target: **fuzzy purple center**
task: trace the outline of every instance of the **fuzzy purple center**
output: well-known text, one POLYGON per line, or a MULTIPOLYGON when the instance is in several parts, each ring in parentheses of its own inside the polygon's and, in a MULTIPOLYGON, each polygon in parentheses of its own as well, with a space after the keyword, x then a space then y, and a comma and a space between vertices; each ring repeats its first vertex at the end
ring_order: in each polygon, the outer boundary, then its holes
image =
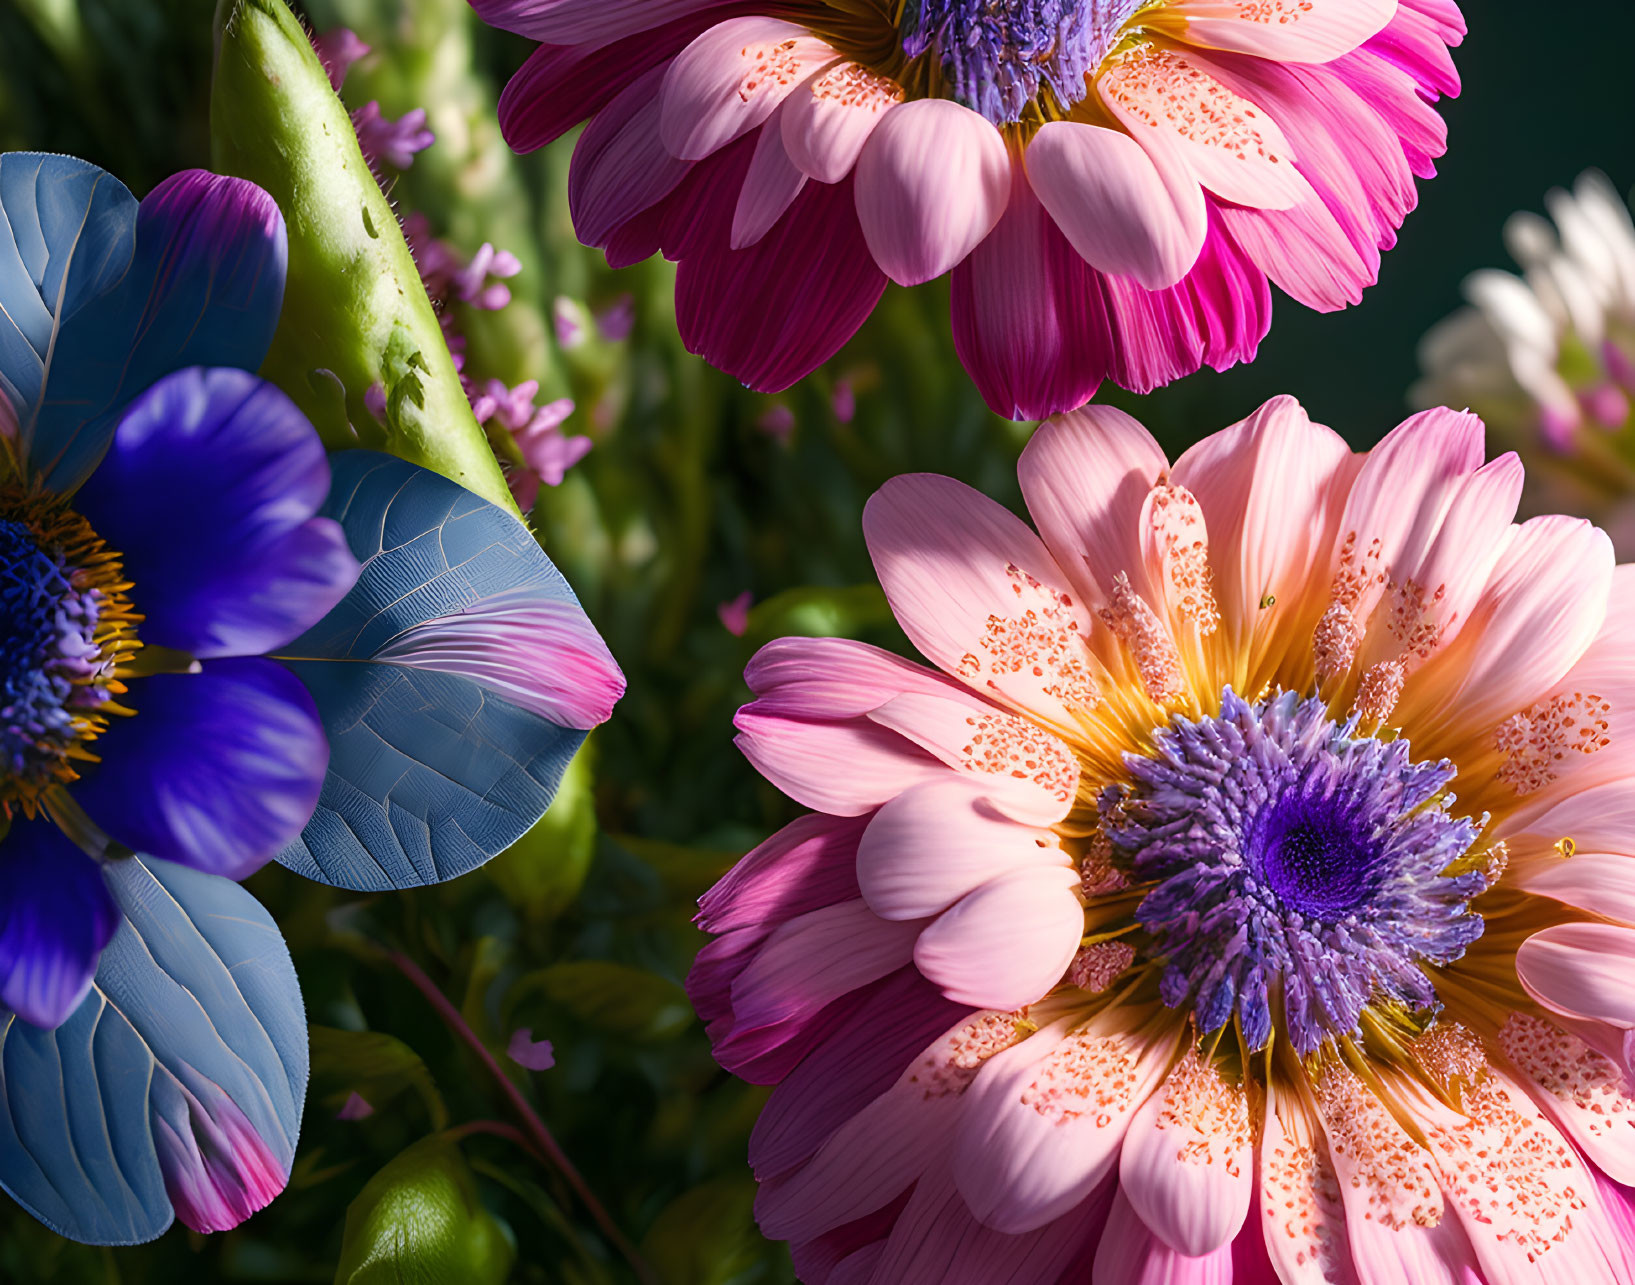
POLYGON ((1194 721, 1178 717, 1160 735, 1152 757, 1126 756, 1133 786, 1109 791, 1102 800, 1106 833, 1130 864, 1133 881, 1152 885, 1136 915, 1165 964, 1160 996, 1171 1007, 1191 1006, 1203 1033, 1217 1030, 1236 1015, 1250 1049, 1264 1048, 1274 1030, 1273 997, 1282 991, 1282 1025, 1298 1053, 1310 1053, 1331 1036, 1356 1032, 1363 1008, 1372 1001, 1395 1001, 1413 1009, 1434 1009, 1437 996, 1424 966, 1457 960, 1484 929, 1469 903, 1487 887, 1487 876, 1468 859, 1481 823, 1452 814, 1446 788, 1456 771, 1448 761, 1413 762, 1407 741, 1354 736, 1355 724, 1332 722, 1322 701, 1287 693, 1253 706, 1227 689, 1219 716, 1194 721))
POLYGON ((81 591, 74 584, 73 570, 59 552, 41 548, 28 524, 0 518, 0 772, 28 782, 48 773, 74 744, 77 715, 104 702, 109 694, 100 683, 104 659, 95 638, 100 611, 100 595, 95 589, 81 591))
POLYGON ((912 58, 931 50, 937 55, 955 100, 973 108, 996 125, 1015 123, 1046 86, 1064 107, 1080 101, 1088 94, 1086 78, 1094 73, 1117 42, 1126 23, 1149 0, 908 0, 901 23, 904 49, 912 58))

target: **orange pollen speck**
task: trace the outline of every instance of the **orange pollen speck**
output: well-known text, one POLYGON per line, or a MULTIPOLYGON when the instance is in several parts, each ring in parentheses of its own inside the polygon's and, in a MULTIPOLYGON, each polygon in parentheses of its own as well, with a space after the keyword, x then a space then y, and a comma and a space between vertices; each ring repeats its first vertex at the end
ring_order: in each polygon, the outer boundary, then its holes
POLYGON ((1159 1091, 1159 1106, 1155 1122, 1157 1130, 1178 1133, 1177 1161, 1201 1167, 1219 1167, 1231 1177, 1240 1176, 1241 1160, 1251 1142, 1252 1131, 1246 1096, 1240 1087, 1227 1083, 1215 1066, 1204 1062, 1192 1048, 1175 1067, 1159 1091))
POLYGON ((1369 668, 1359 684, 1354 709, 1364 726, 1383 724, 1394 710, 1402 692, 1406 680, 1401 660, 1378 662, 1369 668))
POLYGON ((1150 699, 1159 704, 1180 700, 1186 693, 1179 656, 1173 642, 1152 608, 1134 590, 1127 575, 1122 572, 1116 577, 1110 602, 1100 613, 1101 619, 1127 647, 1134 661, 1144 689, 1150 699))
POLYGON ((1011 1013, 988 1013, 960 1028, 921 1057, 908 1076, 908 1082, 922 1086, 924 1100, 961 1095, 988 1059, 1020 1042, 1031 1029, 1024 1009, 1011 1013))
POLYGON ((1069 967, 1066 978, 1072 985, 1091 993, 1105 992, 1134 961, 1135 953, 1132 947, 1122 942, 1102 942, 1080 949, 1069 967))
POLYGON ((965 767, 969 770, 1031 781, 1064 803, 1071 801, 1076 791, 1079 774, 1077 760, 1057 737, 1015 716, 996 712, 967 717, 966 724, 973 729, 962 751, 965 767))
POLYGON ((1149 539, 1154 547, 1165 587, 1178 615, 1192 622, 1204 637, 1218 630, 1220 617, 1213 591, 1208 555, 1208 536, 1201 508, 1195 496, 1186 488, 1160 481, 1148 498, 1149 539))
POLYGON ((791 37, 770 45, 755 45, 743 47, 739 56, 749 68, 742 76, 737 91, 740 100, 747 103, 768 85, 787 87, 799 82, 805 72, 799 53, 799 42, 791 37))
POLYGON ((853 62, 846 62, 821 74, 812 82, 811 91, 814 98, 833 102, 839 106, 849 108, 867 108, 877 113, 892 103, 901 102, 904 97, 903 89, 893 80, 876 74, 853 62))
POLYGON ((1087 1116, 1103 1129, 1130 1110, 1137 1085, 1137 1056, 1132 1036, 1101 1036, 1080 1030, 1067 1036, 1035 1069, 1034 1079, 1022 1090, 1021 1102, 1058 1127, 1087 1116))
POLYGON ((1192 143, 1214 148, 1247 160, 1252 157, 1272 164, 1282 161, 1261 131, 1262 117, 1258 108, 1230 91, 1174 51, 1142 43, 1117 59, 1104 75, 1101 84, 1102 92, 1138 122, 1153 127, 1166 126, 1192 143))
POLYGON ((1320 1112, 1341 1181, 1363 1195, 1369 1219, 1389 1230, 1440 1225, 1445 1207, 1429 1153, 1409 1138, 1384 1105, 1348 1067, 1331 1061, 1323 1068, 1315 1087, 1320 1112))
POLYGON ((1044 584, 1011 563, 1005 570, 1016 600, 1017 614, 1012 616, 990 615, 974 650, 962 657, 959 667, 961 676, 972 682, 984 681, 997 690, 1000 680, 1018 677, 1037 679, 1043 692, 1066 704, 1090 708, 1100 702, 1100 692, 1090 668, 1088 654, 1070 596, 1044 584))
POLYGON ((1507 757, 1497 776, 1520 795, 1531 794, 1557 778, 1568 753, 1594 754, 1611 744, 1610 725, 1611 704, 1595 693, 1576 692, 1554 696, 1510 717, 1497 730, 1494 743, 1507 757))

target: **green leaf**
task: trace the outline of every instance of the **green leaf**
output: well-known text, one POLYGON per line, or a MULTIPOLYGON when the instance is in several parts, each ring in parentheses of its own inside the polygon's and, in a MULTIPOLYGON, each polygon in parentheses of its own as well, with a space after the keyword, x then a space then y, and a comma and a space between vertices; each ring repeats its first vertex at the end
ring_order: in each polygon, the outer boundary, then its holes
POLYGON ((335 1277, 336 1285, 497 1285, 507 1279, 515 1253, 506 1229, 480 1202, 473 1177, 456 1145, 436 1135, 422 1140, 395 1158, 372 1178, 348 1208, 341 1256, 335 1277))
POLYGON ((429 1071, 419 1054, 400 1040, 383 1032, 351 1031, 316 1025, 310 1027, 312 1066, 312 1097, 338 1110, 355 1091, 377 1110, 403 1092, 412 1090, 423 1100, 433 1129, 442 1129, 448 1124, 448 1113, 429 1071))
POLYGON ((789 635, 820 637, 854 637, 870 628, 890 624, 893 619, 883 591, 875 583, 850 587, 806 587, 787 590, 752 608, 749 614, 745 637, 748 642, 757 645, 773 638, 789 635))
POLYGON ((674 982, 647 971, 607 961, 581 960, 557 964, 520 977, 508 1001, 511 1007, 517 1007, 523 997, 538 990, 551 1003, 589 1025, 638 1041, 659 1041, 673 1037, 692 1021, 692 1010, 683 989, 674 982))
POLYGON ((593 794, 596 739, 592 736, 578 752, 563 775, 548 811, 529 831, 485 867, 511 903, 535 923, 547 922, 562 913, 579 895, 596 848, 597 826, 593 794))
POLYGON ((475 419, 396 217, 363 159, 350 119, 300 25, 283 0, 221 0, 216 19, 217 53, 211 105, 212 156, 215 169, 255 181, 278 201, 289 231, 289 268, 283 315, 262 373, 281 387, 312 420, 332 450, 361 445, 385 450, 437 471, 513 513, 518 511, 482 429, 475 419), (376 384, 384 394, 386 424, 380 425, 366 405, 365 395, 376 384))
POLYGON ((668 1285, 724 1285, 755 1264, 761 1243, 751 1215, 756 1186, 741 1178, 711 1180, 683 1194, 662 1211, 642 1241, 642 1254, 668 1285))

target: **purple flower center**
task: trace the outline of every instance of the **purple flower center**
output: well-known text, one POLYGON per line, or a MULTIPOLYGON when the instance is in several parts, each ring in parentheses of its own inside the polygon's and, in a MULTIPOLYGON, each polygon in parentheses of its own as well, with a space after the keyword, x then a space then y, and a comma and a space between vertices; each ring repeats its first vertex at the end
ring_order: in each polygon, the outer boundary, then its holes
POLYGON ((135 644, 129 634, 132 621, 119 584, 120 564, 105 553, 82 519, 59 505, 34 499, 0 507, 0 816, 20 802, 30 814, 39 793, 54 782, 74 779, 72 750, 103 725, 97 711, 111 700, 114 669, 121 650, 135 644), (77 554, 94 554, 92 565, 82 566, 77 554))
POLYGON ((955 98, 999 126, 1019 121, 1028 106, 1046 87, 1064 108, 1082 100, 1088 93, 1086 80, 1114 48, 1127 21, 1151 0, 908 0, 900 26, 905 51, 911 58, 934 50, 955 98))
POLYGON ((1101 800, 1104 831, 1129 864, 1131 881, 1150 886, 1136 916, 1151 938, 1150 954, 1166 962, 1159 991, 1166 1005, 1193 1007, 1201 1032, 1215 1031, 1236 1015, 1250 1049, 1264 1048, 1274 1029, 1273 997, 1282 992, 1282 1027, 1298 1052, 1310 1053, 1327 1039, 1357 1031, 1364 1006, 1383 1000, 1415 1010, 1435 1010, 1437 996, 1425 966, 1455 961, 1484 929, 1468 904, 1489 885, 1486 855, 1472 852, 1483 821, 1454 815, 1446 788, 1456 773, 1448 761, 1413 762, 1407 741, 1355 736, 1355 720, 1337 725, 1322 700, 1286 693, 1252 706, 1227 689, 1219 716, 1195 721, 1179 717, 1158 734, 1155 755, 1126 757, 1133 785, 1109 790, 1101 800))

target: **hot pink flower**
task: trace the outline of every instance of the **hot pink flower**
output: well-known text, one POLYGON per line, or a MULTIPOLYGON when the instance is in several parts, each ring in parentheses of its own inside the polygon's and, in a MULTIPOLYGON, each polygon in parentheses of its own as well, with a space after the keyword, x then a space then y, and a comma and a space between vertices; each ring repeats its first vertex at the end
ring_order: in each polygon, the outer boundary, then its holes
POLYGON ((1466 28, 1453 0, 920 0, 904 5, 875 0, 471 0, 486 21, 545 43, 510 83, 499 104, 502 129, 513 148, 530 151, 591 117, 574 157, 568 192, 577 233, 618 267, 661 252, 679 263, 676 313, 687 347, 762 392, 784 389, 833 355, 872 311, 888 279, 910 286, 953 272, 953 329, 960 356, 992 407, 1007 416, 1034 417, 1084 404, 1105 378, 1142 392, 1208 365, 1220 369, 1252 357, 1271 320, 1268 278, 1306 306, 1330 311, 1358 301, 1446 141, 1432 102, 1459 89, 1449 52, 1466 28))
POLYGON ((844 639, 782 639, 754 658, 738 744, 761 773, 812 812, 769 839, 703 898, 700 923, 714 934, 688 984, 724 1066, 773 1090, 749 1144, 765 1233, 791 1242, 802 1280, 830 1285, 1423 1282, 1627 1282, 1634 1279, 1635 1094, 1635 664, 1635 575, 1588 522, 1553 516, 1513 525, 1522 472, 1513 455, 1485 463, 1481 422, 1444 409, 1415 417, 1362 456, 1283 398, 1170 462, 1139 423, 1098 406, 1047 423, 1022 456, 1021 487, 1039 532, 963 484, 930 474, 897 478, 872 499, 863 522, 875 564, 898 621, 935 670, 844 639))

